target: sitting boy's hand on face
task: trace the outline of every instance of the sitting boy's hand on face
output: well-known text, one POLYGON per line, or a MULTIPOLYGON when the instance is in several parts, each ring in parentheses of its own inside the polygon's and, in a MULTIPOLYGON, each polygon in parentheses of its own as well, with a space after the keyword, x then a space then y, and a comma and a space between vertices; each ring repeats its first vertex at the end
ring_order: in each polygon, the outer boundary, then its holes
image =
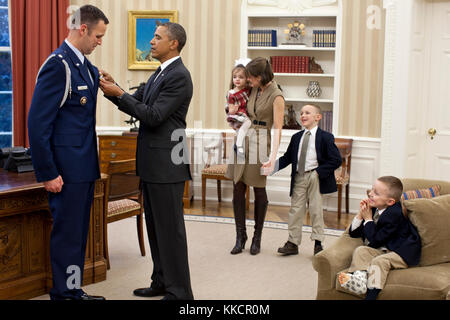
POLYGON ((372 212, 371 208, 369 204, 369 200, 368 199, 366 200, 361 201, 360 208, 360 213, 363 219, 367 221, 368 220, 372 220, 373 216, 372 217, 372 212))
POLYGON ((368 199, 363 199, 362 201, 361 199, 360 206, 360 210, 357 215, 357 218, 360 220, 364 219, 363 217, 363 213, 362 213, 368 206, 368 199))

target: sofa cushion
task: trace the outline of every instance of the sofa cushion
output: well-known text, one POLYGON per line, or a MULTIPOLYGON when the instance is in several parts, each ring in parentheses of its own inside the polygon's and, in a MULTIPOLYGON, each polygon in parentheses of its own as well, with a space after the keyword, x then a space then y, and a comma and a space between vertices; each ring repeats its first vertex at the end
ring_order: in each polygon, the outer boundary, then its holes
MULTIPOLYGON (((403 300, 445 300, 450 289, 450 263, 446 263, 427 267, 414 267, 398 270, 391 270, 388 275, 385 287, 381 292, 378 298, 383 299, 392 300, 396 299, 403 300)), ((341 287, 336 276, 336 290, 341 292, 352 293, 341 287)), ((352 294, 361 298, 365 298, 363 296, 352 294)), ((348 269, 342 271, 346 273, 348 269)))
POLYGON ((422 243, 422 250, 420 266, 428 266, 443 263, 450 262, 450 233, 450 195, 446 195, 430 199, 417 199, 404 201, 404 205, 408 212, 409 217, 412 223, 417 227, 422 243))
POLYGON ((207 168, 205 168, 202 170, 202 174, 206 174, 221 175, 225 175, 225 174, 227 171, 227 164, 223 164, 219 165, 213 165, 207 168))
POLYGON ((432 187, 424 189, 411 190, 403 192, 402 196, 402 200, 410 200, 418 198, 431 198, 440 196, 440 187, 441 186, 437 185, 432 186, 432 187))

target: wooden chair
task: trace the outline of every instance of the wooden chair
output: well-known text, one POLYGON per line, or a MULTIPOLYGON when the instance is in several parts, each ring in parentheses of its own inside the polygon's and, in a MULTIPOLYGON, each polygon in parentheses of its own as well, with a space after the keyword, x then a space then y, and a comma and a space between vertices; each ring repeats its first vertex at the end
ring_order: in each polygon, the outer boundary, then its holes
MULTIPOLYGON (((207 163, 202 171, 202 207, 205 208, 206 202, 206 191, 207 179, 212 179, 217 180, 217 188, 218 202, 221 202, 221 180, 231 180, 225 177, 227 169, 226 158, 227 160, 227 153, 233 150, 232 146, 234 142, 232 135, 228 135, 224 132, 222 132, 219 140, 215 143, 204 148, 208 155, 207 163), (211 164, 213 157, 219 155, 215 158, 221 160, 219 164, 211 164)), ((246 205, 247 211, 249 208, 249 186, 247 186, 246 193, 246 205)))
POLYGON ((108 242, 107 224, 134 216, 136 216, 138 238, 141 255, 145 257, 145 249, 143 233, 143 200, 139 177, 136 176, 136 160, 133 159, 118 161, 110 161, 106 172, 108 176, 105 193, 105 201, 104 242, 105 254, 107 262, 107 268, 110 269, 108 242))
POLYGON ((346 213, 349 213, 349 193, 350 179, 351 163, 351 159, 353 139, 335 138, 335 143, 339 150, 342 158, 342 166, 335 171, 336 180, 338 187, 338 219, 342 218, 341 217, 342 195, 342 190, 345 185, 346 209, 346 213))

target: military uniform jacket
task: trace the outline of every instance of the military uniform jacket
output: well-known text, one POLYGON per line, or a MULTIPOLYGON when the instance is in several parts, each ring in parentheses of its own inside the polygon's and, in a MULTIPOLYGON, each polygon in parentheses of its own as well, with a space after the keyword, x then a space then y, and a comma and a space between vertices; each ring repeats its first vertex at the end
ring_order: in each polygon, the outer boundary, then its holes
POLYGON ((85 58, 85 63, 91 75, 92 80, 75 53, 64 41, 61 47, 54 51, 43 65, 38 76, 28 118, 28 130, 33 164, 38 182, 50 181, 61 175, 65 183, 79 183, 96 181, 100 176, 95 127, 96 123, 96 103, 99 84, 99 70, 85 58))

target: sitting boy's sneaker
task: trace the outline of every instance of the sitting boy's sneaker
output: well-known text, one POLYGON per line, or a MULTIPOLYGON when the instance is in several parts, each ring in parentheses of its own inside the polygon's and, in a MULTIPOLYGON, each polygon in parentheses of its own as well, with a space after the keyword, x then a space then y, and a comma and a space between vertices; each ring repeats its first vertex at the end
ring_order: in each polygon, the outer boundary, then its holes
POLYGON ((279 248, 278 251, 279 254, 280 252, 283 256, 292 255, 297 255, 298 253, 298 246, 288 241, 284 246, 279 248))
POLYGON ((340 273, 338 276, 339 282, 343 288, 344 288, 355 294, 359 295, 363 295, 366 294, 367 290, 367 272, 363 271, 355 271, 353 274, 349 273, 340 273))

